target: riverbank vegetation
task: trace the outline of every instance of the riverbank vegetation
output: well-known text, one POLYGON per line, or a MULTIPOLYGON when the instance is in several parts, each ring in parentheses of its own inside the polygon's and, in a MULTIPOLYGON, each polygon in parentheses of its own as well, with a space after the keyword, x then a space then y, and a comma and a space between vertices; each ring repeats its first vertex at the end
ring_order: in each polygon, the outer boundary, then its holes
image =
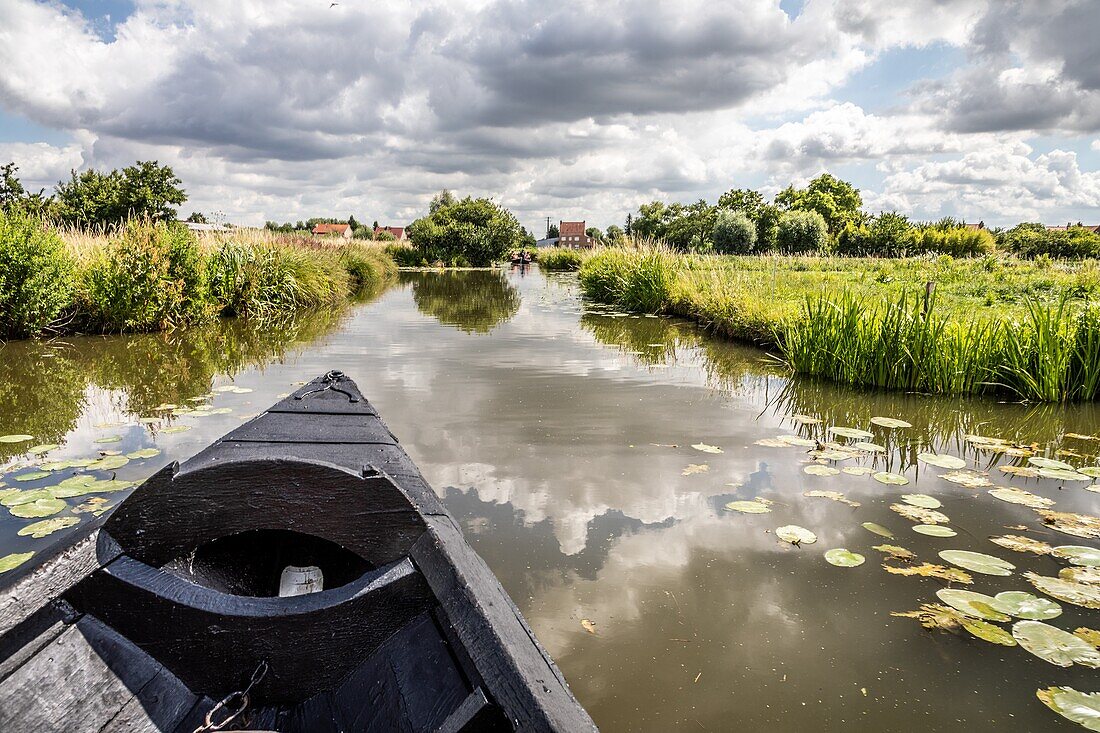
POLYGON ((955 258, 948 256, 896 259, 807 256, 720 257, 678 253, 663 245, 644 245, 632 248, 608 248, 585 254, 579 270, 580 285, 588 297, 629 311, 674 314, 694 320, 721 335, 771 348, 794 372, 820 376, 844 383, 922 392, 960 394, 1001 392, 1036 401, 1092 400, 1100 397, 1100 305, 1100 268, 1095 261, 1072 262, 1032 261, 1011 257, 955 258))
POLYGON ((455 267, 486 267, 505 259, 511 250, 524 247, 533 248, 535 240, 520 224, 510 211, 489 199, 468 197, 459 200, 449 190, 443 190, 432 199, 427 215, 414 221, 408 228, 409 247, 401 248, 394 256, 400 262, 411 266, 440 264, 455 267))
POLYGON ((145 332, 198 324, 218 317, 235 316, 267 318, 301 309, 339 304, 359 290, 393 278, 397 267, 380 247, 282 235, 254 230, 194 234, 178 223, 135 218, 121 225, 93 230, 55 227, 32 214, 14 210, 0 213, 0 339, 78 332, 87 333, 145 332))

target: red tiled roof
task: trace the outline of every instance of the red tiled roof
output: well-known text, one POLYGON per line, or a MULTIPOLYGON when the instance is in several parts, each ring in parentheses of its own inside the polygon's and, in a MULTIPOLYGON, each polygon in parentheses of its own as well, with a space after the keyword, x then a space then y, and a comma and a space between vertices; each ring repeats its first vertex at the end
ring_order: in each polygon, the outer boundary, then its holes
POLYGON ((1089 230, 1100 235, 1100 225, 1092 226, 1094 225, 1084 225, 1080 226, 1076 225, 1064 226, 1059 225, 1057 226, 1047 226, 1046 229, 1053 231, 1065 231, 1069 229, 1078 228, 1089 230))
POLYGON ((312 233, 315 234, 338 234, 343 235, 350 227, 350 225, 346 223, 340 224, 333 224, 319 223, 313 228, 312 233))
POLYGON ((378 227, 374 229, 374 234, 377 235, 383 232, 389 232, 397 239, 401 239, 404 237, 405 227, 400 227, 387 226, 383 227, 378 227))
POLYGON ((559 235, 564 236, 585 235, 585 221, 572 222, 560 221, 559 226, 559 235))

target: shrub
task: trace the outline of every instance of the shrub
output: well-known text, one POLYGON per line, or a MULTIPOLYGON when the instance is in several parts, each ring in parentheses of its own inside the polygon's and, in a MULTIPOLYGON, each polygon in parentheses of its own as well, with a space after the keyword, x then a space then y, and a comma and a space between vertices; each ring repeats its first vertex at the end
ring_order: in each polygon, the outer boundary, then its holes
POLYGON ((0 210, 0 338, 19 338, 36 335, 55 322, 72 301, 74 265, 60 237, 36 218, 15 212, 7 214, 0 210))
POLYGON ((398 266, 403 267, 409 267, 426 266, 428 263, 424 255, 417 249, 406 244, 391 243, 384 246, 384 252, 391 257, 398 266))
POLYGON ((108 331, 148 331, 195 323, 211 315, 213 310, 206 284, 199 246, 183 225, 132 220, 105 249, 94 257, 85 271, 80 307, 87 322, 98 329, 108 331))
POLYGON ((780 250, 786 253, 801 253, 822 252, 826 251, 828 243, 828 233, 825 219, 818 213, 814 211, 789 211, 784 213, 779 217, 777 243, 780 250))
POLYGON ((413 244, 429 262, 455 263, 458 256, 473 266, 488 266, 504 258, 510 249, 523 244, 522 229, 512 213, 490 200, 467 198, 436 205, 429 215, 413 222, 409 227, 409 236, 413 244))
POLYGON ((991 254, 995 248, 994 236, 987 230, 971 230, 961 226, 945 227, 942 221, 932 225, 911 226, 906 217, 893 213, 884 213, 873 218, 869 224, 849 224, 838 233, 835 250, 837 254, 853 256, 903 257, 929 254, 946 254, 956 257, 978 256, 991 254))
POLYGON ((353 292, 365 288, 374 286, 395 275, 396 267, 394 260, 378 249, 351 244, 344 248, 340 253, 340 260, 343 267, 350 277, 350 285, 353 292))
POLYGON ((744 213, 723 209, 718 212, 712 236, 715 251, 719 253, 731 253, 742 254, 751 252, 755 247, 757 235, 756 228, 752 221, 744 213))
POLYGON ((554 247, 541 250, 537 252, 537 261, 541 269, 545 271, 576 271, 581 267, 584 257, 580 250, 561 247, 554 247))
POLYGON ((679 270, 679 261, 676 255, 663 247, 649 246, 632 250, 613 248, 597 252, 585 259, 579 271, 580 284, 585 295, 598 301, 615 304, 630 311, 652 313, 662 310, 669 301, 679 270))
POLYGON ((1001 245, 1021 257, 1030 258, 1046 255, 1052 258, 1069 259, 1100 257, 1100 236, 1085 227, 1071 227, 1061 230, 1049 230, 1040 223, 1023 223, 1002 234, 1001 245))

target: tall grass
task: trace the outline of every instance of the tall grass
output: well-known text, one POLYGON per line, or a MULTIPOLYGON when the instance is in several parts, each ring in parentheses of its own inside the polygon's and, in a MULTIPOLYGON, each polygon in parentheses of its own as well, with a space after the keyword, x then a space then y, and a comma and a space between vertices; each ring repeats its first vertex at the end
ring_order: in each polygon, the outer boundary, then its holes
POLYGON ((598 251, 584 260, 578 273, 582 291, 591 298, 616 305, 631 311, 653 313, 663 310, 669 302, 679 271, 677 255, 669 249, 661 246, 648 245, 633 249, 611 248, 598 251))
POLYGON ((579 270, 586 254, 580 250, 562 247, 552 247, 539 250, 537 254, 537 261, 542 271, 575 271, 579 270))

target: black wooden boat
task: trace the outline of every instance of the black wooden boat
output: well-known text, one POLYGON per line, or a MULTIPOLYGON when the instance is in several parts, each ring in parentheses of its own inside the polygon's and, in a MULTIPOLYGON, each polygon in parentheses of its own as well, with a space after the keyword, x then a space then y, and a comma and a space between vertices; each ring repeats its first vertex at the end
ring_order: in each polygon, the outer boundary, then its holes
POLYGON ((184 463, 167 466, 144 483, 111 514, 0 592, 0 731, 180 731, 252 729, 270 731, 595 731, 595 726, 494 575, 472 549, 403 449, 351 379, 330 371, 184 463))

